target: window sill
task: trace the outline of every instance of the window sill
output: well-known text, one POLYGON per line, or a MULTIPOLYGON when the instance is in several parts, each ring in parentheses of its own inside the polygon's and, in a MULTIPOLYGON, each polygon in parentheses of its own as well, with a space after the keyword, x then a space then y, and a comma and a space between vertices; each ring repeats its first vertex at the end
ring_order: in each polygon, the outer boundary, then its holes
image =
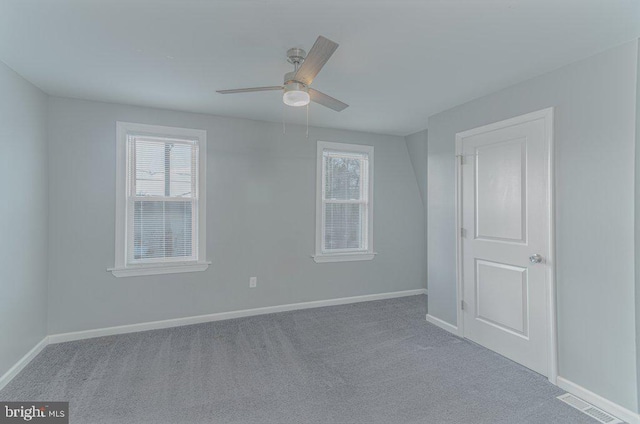
POLYGON ((312 257, 316 263, 341 262, 358 261, 373 260, 376 254, 375 252, 367 253, 356 253, 324 254, 320 254, 312 256, 312 257))
POLYGON ((109 271, 116 277, 126 277, 141 276, 180 273, 205 271, 211 262, 195 262, 193 263, 183 263, 169 264, 137 265, 126 267, 110 268, 106 270, 109 271))

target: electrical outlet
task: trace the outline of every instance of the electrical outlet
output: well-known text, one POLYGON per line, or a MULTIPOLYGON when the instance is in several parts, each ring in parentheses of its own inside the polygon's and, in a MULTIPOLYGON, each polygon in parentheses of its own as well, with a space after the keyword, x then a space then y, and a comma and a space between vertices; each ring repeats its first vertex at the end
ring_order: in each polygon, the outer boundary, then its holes
POLYGON ((250 277, 249 282, 249 287, 251 288, 255 288, 257 285, 257 277, 250 277))

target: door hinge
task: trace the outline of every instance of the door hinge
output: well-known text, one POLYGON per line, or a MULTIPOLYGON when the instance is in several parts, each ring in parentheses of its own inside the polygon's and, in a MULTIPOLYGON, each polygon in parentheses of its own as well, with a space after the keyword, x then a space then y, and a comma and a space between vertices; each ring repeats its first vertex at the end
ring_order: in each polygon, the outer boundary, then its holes
POLYGON ((460 161, 460 165, 465 165, 467 164, 467 160, 466 157, 476 157, 476 154, 458 154, 460 155, 455 155, 458 157, 460 161))
POLYGON ((461 228, 460 231, 460 235, 462 238, 466 238, 466 236, 467 232, 465 228, 461 228))
POLYGON ((466 308, 466 304, 464 300, 461 300, 460 305, 461 310, 465 310, 466 308))

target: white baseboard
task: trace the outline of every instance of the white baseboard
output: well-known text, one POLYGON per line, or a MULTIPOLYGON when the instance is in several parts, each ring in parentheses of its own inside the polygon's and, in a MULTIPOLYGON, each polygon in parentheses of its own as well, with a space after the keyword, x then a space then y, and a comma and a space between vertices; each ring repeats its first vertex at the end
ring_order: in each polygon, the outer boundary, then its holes
POLYGON ((49 335, 49 343, 53 344, 58 343, 92 338, 113 335, 175 327, 244 317, 313 308, 347 304, 417 295, 426 294, 427 289, 416 289, 403 291, 366 295, 306 302, 242 310, 165 320, 82 331, 49 335))
POLYGON ((32 359, 36 357, 48 344, 48 336, 46 336, 39 342, 16 363, 6 372, 0 377, 0 390, 4 387, 23 369, 30 363, 32 359))
POLYGON ((457 336, 461 336, 457 333, 459 333, 458 327, 431 315, 427 314, 426 317, 427 322, 428 322, 437 326, 457 336))
POLYGON ((558 375, 557 380, 557 386, 610 414, 630 424, 640 424, 640 414, 636 413, 601 396, 593 392, 558 375))

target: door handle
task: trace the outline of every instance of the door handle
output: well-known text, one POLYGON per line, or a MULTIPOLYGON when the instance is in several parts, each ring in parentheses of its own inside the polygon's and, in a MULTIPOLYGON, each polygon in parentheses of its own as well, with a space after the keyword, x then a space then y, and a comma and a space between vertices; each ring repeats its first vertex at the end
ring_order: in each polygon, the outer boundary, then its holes
POLYGON ((535 254, 529 257, 529 259, 530 263, 534 264, 538 264, 542 262, 543 261, 543 257, 542 256, 538 254, 535 254))

